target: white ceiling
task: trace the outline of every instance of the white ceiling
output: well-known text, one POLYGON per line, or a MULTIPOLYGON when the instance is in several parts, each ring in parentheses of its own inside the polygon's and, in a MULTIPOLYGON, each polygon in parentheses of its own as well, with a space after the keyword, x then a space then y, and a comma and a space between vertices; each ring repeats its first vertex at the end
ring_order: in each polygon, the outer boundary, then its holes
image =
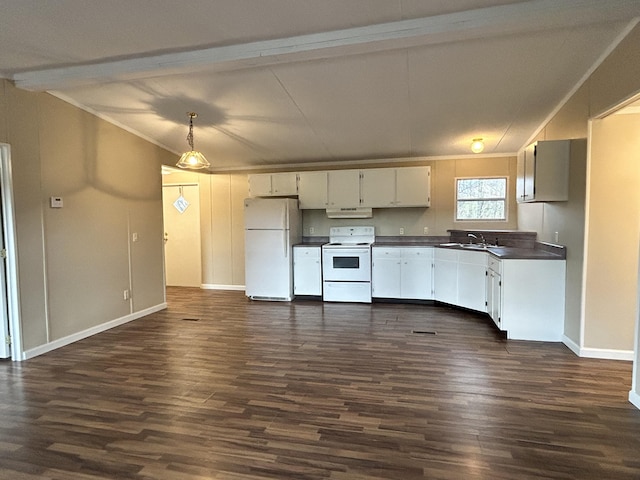
POLYGON ((430 0, 56 0, 0 0, 0 76, 14 80, 18 87, 36 91, 49 91, 177 153, 186 150, 187 111, 196 111, 195 144, 212 163, 212 171, 338 162, 347 160, 466 155, 473 137, 484 137, 486 154, 511 154, 517 151, 640 17, 640 0, 430 0))

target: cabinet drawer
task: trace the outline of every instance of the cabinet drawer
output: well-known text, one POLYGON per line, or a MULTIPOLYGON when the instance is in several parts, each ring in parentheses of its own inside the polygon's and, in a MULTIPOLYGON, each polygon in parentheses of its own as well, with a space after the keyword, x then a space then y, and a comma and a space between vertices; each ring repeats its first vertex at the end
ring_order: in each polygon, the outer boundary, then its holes
POLYGON ((397 247, 372 247, 372 256, 374 259, 379 258, 400 258, 401 254, 401 248, 397 247))
POLYGON ((429 259, 433 258, 433 247, 404 247, 402 250, 402 254, 403 258, 407 259, 416 258, 423 258, 429 259))
POLYGON ((294 246, 293 249, 295 257, 300 258, 315 258, 319 259, 321 255, 321 247, 298 246, 294 246))
POLYGON ((502 262, 498 259, 494 257, 490 254, 488 257, 488 265, 489 269, 499 274, 502 274, 501 270, 502 262))

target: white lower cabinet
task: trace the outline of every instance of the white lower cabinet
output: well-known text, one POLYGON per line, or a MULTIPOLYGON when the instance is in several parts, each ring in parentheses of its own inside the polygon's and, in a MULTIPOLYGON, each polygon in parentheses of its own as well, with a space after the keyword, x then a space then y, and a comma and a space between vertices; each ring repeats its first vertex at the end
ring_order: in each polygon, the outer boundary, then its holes
POLYGON ((540 260, 506 259, 500 261, 501 265, 499 300, 498 314, 500 319, 500 329, 506 331, 509 339, 561 342, 564 332, 565 288, 566 262, 562 260, 540 260))
POLYGON ((502 324, 501 320, 502 316, 502 299, 501 266, 502 262, 490 256, 488 258, 487 274, 486 278, 487 302, 487 312, 498 328, 502 330, 502 324))
POLYGON ((434 278, 435 300, 478 311, 487 312, 499 329, 505 331, 509 339, 560 342, 564 332, 564 323, 566 262, 562 260, 520 259, 499 259, 488 253, 483 252, 436 248, 434 263, 435 267, 434 278))
POLYGON ((321 250, 320 246, 297 245, 293 247, 294 294, 299 295, 322 296, 322 279, 321 250))
POLYGON ((429 300, 433 299, 433 247, 374 247, 372 249, 372 297, 377 298, 391 298, 406 299, 429 300))
POLYGON ((466 251, 454 249, 435 249, 435 299, 442 302, 462 307, 485 312, 486 308, 486 277, 487 253, 479 251, 466 251))

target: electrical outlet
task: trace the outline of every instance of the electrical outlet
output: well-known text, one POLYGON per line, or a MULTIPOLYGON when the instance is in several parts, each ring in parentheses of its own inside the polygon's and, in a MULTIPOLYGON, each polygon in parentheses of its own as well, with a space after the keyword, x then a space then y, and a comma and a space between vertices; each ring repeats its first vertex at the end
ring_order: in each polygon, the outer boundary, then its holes
POLYGON ((429 228, 425 226, 423 230, 424 235, 428 235, 429 229, 429 228))
POLYGON ((130 293, 128 289, 125 289, 123 292, 123 296, 124 300, 129 300, 130 298, 130 293))
POLYGON ((138 233, 134 232, 133 234, 132 232, 132 240, 133 242, 137 242, 138 240, 138 233))
POLYGON ((405 234, 405 230, 404 227, 400 227, 399 232, 400 235, 404 235, 405 234))
POLYGON ((309 234, 312 235, 315 233, 315 228, 313 227, 309 227, 309 234))

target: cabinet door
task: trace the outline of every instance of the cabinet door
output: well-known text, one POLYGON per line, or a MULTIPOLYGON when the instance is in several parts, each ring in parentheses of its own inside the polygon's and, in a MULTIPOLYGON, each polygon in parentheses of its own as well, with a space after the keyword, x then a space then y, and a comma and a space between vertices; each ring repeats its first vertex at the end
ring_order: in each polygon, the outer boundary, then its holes
POLYGON ((395 206, 400 207, 426 207, 430 206, 430 166, 422 167, 408 167, 396 169, 396 195, 395 206))
POLYGON ((271 174, 271 187, 272 195, 276 196, 297 195, 297 177, 296 173, 286 172, 288 173, 277 173, 271 174))
POLYGON ((249 193, 250 197, 271 196, 272 192, 271 179, 271 174, 253 174, 248 176, 249 184, 249 193))
POLYGON ((433 248, 412 248, 402 248, 401 283, 401 298, 410 299, 417 299, 428 300, 433 299, 433 248))
POLYGON ((301 209, 326 209, 328 205, 327 196, 327 171, 312 171, 310 172, 300 172, 298 175, 298 186, 299 204, 301 209))
POLYGON ((336 170, 328 172, 328 201, 329 207, 336 208, 351 208, 360 206, 359 176, 360 170, 336 170))
POLYGON ((393 207, 395 203, 396 189, 396 169, 390 168, 383 168, 379 169, 372 169, 362 170, 360 177, 361 206, 375 208, 382 208, 393 207))
POLYGON ((536 145, 534 143, 525 149, 524 156, 524 176, 523 197, 523 201, 531 201, 535 199, 535 181, 536 159, 536 145))
POLYGON ((294 293, 297 295, 311 295, 318 296, 322 295, 322 284, 320 247, 293 247, 294 271, 294 293))
POLYGON ((400 298, 401 294, 401 248, 384 248, 374 247, 372 250, 372 296, 380 298, 400 298))
POLYGON ((477 252, 459 251, 458 272, 458 300, 457 305, 463 307, 482 312, 486 312, 486 277, 487 261, 485 252, 477 252))
POLYGON ((568 200, 570 146, 570 140, 554 140, 552 141, 541 141, 537 142, 535 154, 535 166, 534 199, 537 201, 564 201, 568 200))
POLYGON ((501 329, 501 290, 502 292, 501 283, 501 275, 494 270, 488 269, 487 272, 487 311, 497 327, 501 329))
POLYGON ((434 287, 435 299, 442 302, 454 305, 457 303, 457 250, 438 249, 434 252, 435 256, 434 261, 434 287))

